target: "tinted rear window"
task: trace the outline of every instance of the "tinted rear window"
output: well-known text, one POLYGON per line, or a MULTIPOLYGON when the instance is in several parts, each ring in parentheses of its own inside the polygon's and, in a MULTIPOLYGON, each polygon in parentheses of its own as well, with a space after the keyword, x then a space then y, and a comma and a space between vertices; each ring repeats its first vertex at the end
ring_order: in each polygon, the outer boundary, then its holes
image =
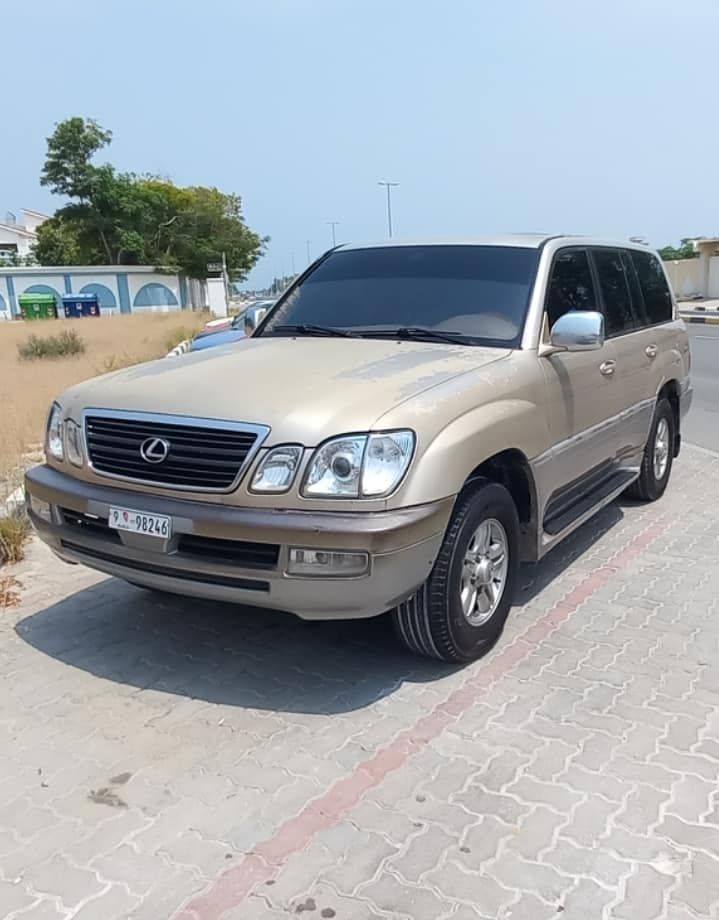
POLYGON ((658 258, 654 254, 635 251, 631 251, 631 256, 642 292, 647 322, 651 325, 670 321, 673 317, 672 297, 662 268, 658 258))
POLYGON ((605 317, 606 332, 608 336, 618 335, 633 330, 635 325, 629 286, 621 256, 620 250, 602 249, 593 249, 593 256, 601 290, 605 317))
POLYGON ((461 333, 470 344, 519 344, 539 256, 539 250, 530 248, 460 245, 432 245, 428 246, 393 246, 333 252, 291 292, 262 330, 262 334, 271 334, 276 326, 310 324, 368 331, 414 326, 461 333))

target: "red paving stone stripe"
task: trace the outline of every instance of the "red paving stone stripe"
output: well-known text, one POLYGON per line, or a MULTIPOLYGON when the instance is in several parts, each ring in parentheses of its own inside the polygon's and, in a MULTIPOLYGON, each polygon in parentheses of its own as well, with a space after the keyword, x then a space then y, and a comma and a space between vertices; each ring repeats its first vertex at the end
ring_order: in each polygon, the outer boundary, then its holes
POLYGON ((537 644, 545 639, 564 622, 595 592, 613 577, 663 532, 660 519, 647 527, 594 572, 586 576, 561 600, 475 673, 470 676, 444 700, 410 726, 399 733, 396 739, 356 766, 351 773, 336 782, 320 797, 309 802, 299 814, 288 819, 268 838, 260 843, 237 864, 220 875, 205 892, 195 896, 175 914, 173 920, 220 920, 226 912, 239 906, 258 885, 277 877, 290 857, 302 851, 319 831, 329 828, 360 802, 367 791, 380 784, 388 774, 401 768, 412 755, 419 751, 474 704, 478 692, 486 689, 500 679, 512 668, 529 657, 537 644))

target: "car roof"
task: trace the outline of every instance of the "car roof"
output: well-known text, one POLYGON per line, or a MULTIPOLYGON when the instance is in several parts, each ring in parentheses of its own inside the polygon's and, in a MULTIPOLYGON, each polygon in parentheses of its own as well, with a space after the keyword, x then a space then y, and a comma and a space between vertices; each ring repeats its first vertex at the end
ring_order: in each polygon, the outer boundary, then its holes
POLYGON ((629 240, 606 239, 581 235, 561 234, 517 233, 499 235, 455 238, 395 239, 380 241, 343 244, 335 248, 339 251, 347 251, 377 248, 413 246, 490 246, 528 248, 537 249, 542 247, 550 241, 557 246, 564 245, 584 245, 616 247, 647 251, 652 248, 644 244, 629 240))

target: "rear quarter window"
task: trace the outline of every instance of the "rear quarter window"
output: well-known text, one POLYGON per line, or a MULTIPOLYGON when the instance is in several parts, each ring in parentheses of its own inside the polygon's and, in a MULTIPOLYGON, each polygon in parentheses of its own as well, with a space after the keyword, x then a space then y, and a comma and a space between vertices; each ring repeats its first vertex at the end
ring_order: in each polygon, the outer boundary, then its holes
POLYGON ((647 322, 651 325, 672 321, 673 315, 672 296, 661 265, 657 256, 650 253, 631 251, 631 257, 642 293, 647 322))

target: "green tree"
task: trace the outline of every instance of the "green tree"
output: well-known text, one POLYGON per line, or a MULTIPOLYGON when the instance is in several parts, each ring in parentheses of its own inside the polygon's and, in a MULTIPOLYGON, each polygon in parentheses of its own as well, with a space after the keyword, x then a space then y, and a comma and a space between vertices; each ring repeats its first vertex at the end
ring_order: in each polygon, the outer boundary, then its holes
POLYGON ((54 193, 65 195, 71 201, 39 227, 34 255, 41 264, 144 264, 182 272, 197 278, 207 277, 207 263, 220 261, 224 253, 230 275, 243 279, 263 252, 267 240, 252 232, 243 221, 240 196, 224 193, 215 188, 176 186, 168 180, 118 171, 110 164, 94 165, 92 157, 110 141, 112 135, 92 120, 72 118, 58 124, 48 143, 48 152, 41 179, 54 193))
POLYGON ((675 248, 671 246, 666 246, 658 251, 663 261, 670 261, 697 258, 699 254, 695 250, 692 242, 693 238, 682 238, 679 247, 675 248))

